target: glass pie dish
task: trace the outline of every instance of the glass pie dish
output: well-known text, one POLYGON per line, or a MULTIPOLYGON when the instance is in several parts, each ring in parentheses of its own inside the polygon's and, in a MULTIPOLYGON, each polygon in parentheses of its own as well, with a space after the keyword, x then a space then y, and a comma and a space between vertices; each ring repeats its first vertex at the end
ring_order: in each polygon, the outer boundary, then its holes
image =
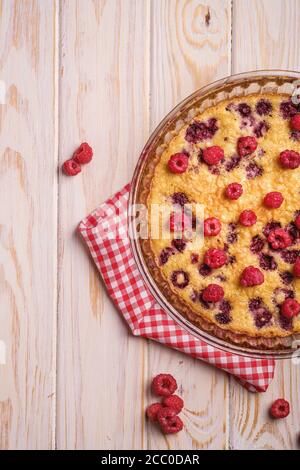
POLYGON ((288 71, 269 70, 252 72, 235 75, 219 80, 200 89, 188 97, 178 105, 166 116, 153 133, 144 148, 138 161, 133 177, 129 202, 129 230, 132 249, 136 263, 144 281, 156 300, 169 315, 190 334, 217 348, 230 352, 251 357, 291 358, 296 356, 300 347, 300 334, 294 333, 284 338, 283 344, 277 347, 258 347, 257 342, 253 341, 253 345, 229 339, 215 334, 192 321, 167 297, 158 278, 153 273, 150 259, 145 254, 147 250, 147 240, 140 236, 144 218, 140 216, 141 209, 133 213, 132 208, 142 208, 146 206, 155 166, 166 148, 174 136, 178 134, 182 128, 192 121, 195 116, 225 100, 261 94, 286 95, 295 99, 300 92, 300 73, 288 71), (137 214, 139 221, 137 225, 137 221, 137 214))

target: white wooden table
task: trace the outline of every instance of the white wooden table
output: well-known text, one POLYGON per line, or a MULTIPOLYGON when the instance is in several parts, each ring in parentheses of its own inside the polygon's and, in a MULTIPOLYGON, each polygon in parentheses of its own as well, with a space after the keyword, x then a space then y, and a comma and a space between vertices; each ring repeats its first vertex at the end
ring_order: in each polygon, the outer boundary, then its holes
POLYGON ((146 139, 165 114, 180 100, 204 84, 232 73, 263 68, 300 69, 299 40, 300 0, 0 0, 0 79, 6 86, 5 104, 0 104, 0 340, 6 344, 6 364, 0 364, 0 449, 229 449, 291 449, 297 447, 296 435, 300 433, 300 368, 285 361, 278 364, 275 379, 266 394, 250 394, 223 373, 198 361, 146 340, 131 337, 107 295, 94 266, 74 232, 77 223, 98 204, 129 181, 136 161, 146 139), (184 414, 185 430, 176 436, 165 437, 144 419, 144 410, 150 399, 147 386, 150 378, 161 370, 173 373, 182 385, 186 408, 184 414), (86 140, 94 147, 95 159, 78 177, 68 178, 61 174, 59 167, 81 141, 86 140), (292 415, 280 422, 271 422, 267 414, 269 404, 278 396, 285 396, 292 404, 292 415))

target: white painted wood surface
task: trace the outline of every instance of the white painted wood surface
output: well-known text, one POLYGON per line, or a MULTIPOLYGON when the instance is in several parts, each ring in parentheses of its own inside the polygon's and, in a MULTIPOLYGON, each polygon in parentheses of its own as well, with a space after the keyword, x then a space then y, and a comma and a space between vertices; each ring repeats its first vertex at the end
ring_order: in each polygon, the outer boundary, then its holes
POLYGON ((297 446, 297 435, 300 431, 299 368, 285 361, 278 365, 275 380, 267 393, 258 395, 249 394, 226 375, 200 362, 151 342, 131 336, 109 299, 92 263, 74 232, 77 223, 98 204, 128 181, 144 142, 163 116, 181 99, 204 84, 231 73, 260 68, 299 69, 298 33, 300 17, 300 3, 296 0, 48 0, 0 0, 0 79, 6 83, 6 104, 0 104, 0 339, 7 344, 7 364, 0 366, 0 449, 98 449, 246 449, 262 448, 291 449, 297 446), (164 437, 144 420, 144 410, 150 400, 148 386, 151 376, 163 370, 173 372, 181 384, 186 406, 184 414, 185 430, 177 436, 164 437), (75 178, 66 178, 57 168, 84 139, 95 149, 95 159, 75 178), (285 395, 293 405, 291 416, 279 423, 268 420, 267 409, 273 398, 285 395))

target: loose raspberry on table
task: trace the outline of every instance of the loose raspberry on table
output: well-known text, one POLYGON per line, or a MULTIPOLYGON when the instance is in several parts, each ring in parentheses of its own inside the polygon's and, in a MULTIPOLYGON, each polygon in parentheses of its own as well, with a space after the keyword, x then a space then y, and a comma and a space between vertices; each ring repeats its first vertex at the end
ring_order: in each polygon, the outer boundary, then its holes
POLYGON ((282 167, 288 169, 295 169, 299 167, 300 163, 300 155, 298 152, 291 150, 286 150, 281 152, 279 156, 279 160, 281 164, 282 167))
POLYGON ((168 407, 163 407, 159 411, 157 416, 161 429, 164 434, 173 434, 178 432, 182 430, 183 428, 183 423, 182 421, 177 414, 175 409, 168 407))
POLYGON ((227 187, 225 191, 225 193, 228 199, 233 200, 237 200, 241 196, 243 192, 243 188, 241 184, 237 183, 230 183, 227 187))
POLYGON ((257 146, 257 141, 255 137, 251 136, 247 136, 245 137, 241 137, 238 139, 237 148, 238 154, 242 157, 244 157, 251 154, 256 150, 257 146))
POLYGON ((89 145, 88 143, 84 142, 79 147, 73 154, 73 158, 77 163, 81 164, 85 164, 89 163, 92 159, 93 155, 93 150, 89 145))
POLYGON ((284 200, 284 199, 281 193, 276 191, 268 193, 266 196, 265 196, 263 201, 265 206, 268 208, 279 208, 282 204, 284 200))
POLYGON ((180 174, 185 172, 187 170, 188 166, 188 162, 189 158, 187 154, 185 153, 176 153, 171 156, 168 162, 168 167, 171 172, 176 174, 180 174))
POLYGON ((202 150, 202 157, 205 162, 209 165, 215 165, 219 163, 220 161, 224 159, 224 151, 221 147, 217 146, 212 146, 206 148, 202 150))
POLYGON ((286 248, 292 244, 292 242, 291 238, 287 232, 283 229, 281 228, 277 228, 270 232, 270 233, 268 237, 268 241, 271 246, 274 250, 282 249, 286 248))
POLYGON ((157 375, 153 378, 152 383, 152 390, 155 395, 160 396, 168 396, 173 394, 176 390, 178 388, 177 383, 174 377, 170 374, 163 374, 165 373, 157 375))
POLYGON ((68 160, 63 163, 63 170, 66 175, 70 176, 74 176, 81 172, 81 166, 75 160, 71 159, 68 160))
POLYGON ((171 395, 169 396, 164 398, 162 402, 165 407, 169 407, 175 410, 177 414, 180 413, 184 406, 184 402, 181 397, 180 397, 177 395, 171 395))
POLYGON ((153 422, 155 422, 158 420, 157 417, 158 411, 162 408, 162 404, 160 403, 154 403, 150 405, 149 405, 146 410, 146 414, 149 420, 153 422))
POLYGON ((221 224, 218 218, 212 217, 205 219, 204 224, 204 235, 207 236, 216 236, 220 233, 221 229, 221 224))
POLYGON ((251 287, 263 284, 264 280, 264 276, 262 272, 257 268, 252 266, 249 266, 244 269, 241 276, 240 283, 242 286, 247 287, 251 287))
POLYGON ((300 114, 297 114, 293 116, 290 121, 290 126, 292 130, 300 131, 300 114))
POLYGON ((298 258, 295 263, 293 268, 293 272, 295 276, 295 277, 300 278, 300 258, 298 258))
POLYGON ((298 229, 300 229, 300 215, 298 215, 295 220, 295 224, 298 229))
POLYGON ((270 413, 273 418, 278 419, 284 418, 288 416, 290 412, 290 407, 289 402, 284 399, 277 399, 272 405, 270 409, 270 413))
POLYGON ((215 303, 223 299, 224 297, 224 289, 220 286, 217 284, 210 284, 203 290, 202 294, 202 298, 207 302, 211 302, 215 303))
POLYGON ((288 298, 282 303, 281 308, 281 313, 284 317, 289 318, 293 318, 293 317, 298 315, 300 311, 300 304, 294 299, 288 298))
POLYGON ((210 267, 210 268, 215 269, 219 268, 225 265, 227 261, 227 256, 224 250, 216 248, 211 248, 206 251, 206 252, 204 256, 204 264, 205 264, 210 267))
POLYGON ((247 210, 242 211, 242 212, 239 217, 239 221, 241 225, 248 227, 252 226, 253 225, 257 222, 257 217, 254 211, 245 209, 247 210))

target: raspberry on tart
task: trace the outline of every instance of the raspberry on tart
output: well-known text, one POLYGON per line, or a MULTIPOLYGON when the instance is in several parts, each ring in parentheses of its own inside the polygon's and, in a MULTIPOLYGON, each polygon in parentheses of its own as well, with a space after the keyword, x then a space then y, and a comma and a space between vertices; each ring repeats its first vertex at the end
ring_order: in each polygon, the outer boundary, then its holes
POLYGON ((220 161, 224 159, 224 151, 221 147, 217 146, 211 146, 213 147, 208 147, 202 150, 202 157, 205 162, 209 165, 217 165, 220 161))
POLYGON ((202 294, 202 298, 207 302, 211 302, 215 303, 218 302, 223 299, 224 295, 224 289, 220 286, 217 284, 210 284, 203 290, 202 294))
POLYGON ((291 129, 296 131, 300 131, 300 114, 296 114, 291 118, 290 123, 290 125, 291 129))
POLYGON ((249 266, 244 269, 241 276, 240 283, 243 287, 251 287, 260 285, 264 283, 264 276, 262 272, 257 268, 252 266, 249 266))
POLYGON ((293 269, 293 274, 296 276, 294 277, 300 278, 300 258, 298 258, 295 263, 293 269))
POLYGON ((286 230, 279 228, 275 228, 277 229, 272 230, 269 235, 268 237, 268 241, 271 246, 274 250, 283 249, 289 247, 292 243, 291 237, 289 235, 286 230))
POLYGON ((298 215, 295 220, 295 224, 298 229, 300 229, 300 215, 298 215))
POLYGON ((257 222, 257 217, 254 211, 250 210, 243 210, 239 217, 239 223, 244 226, 247 227, 249 227, 253 225, 257 222))
POLYGON ((210 218, 205 219, 204 224, 204 236, 206 236, 211 237, 216 236, 220 233, 221 229, 221 225, 220 220, 214 217, 210 217, 210 218))
POLYGON ((187 170, 189 157, 184 153, 176 153, 171 156, 168 162, 168 167, 171 172, 176 174, 180 174, 185 172, 187 170))
POLYGON ((257 141, 255 137, 251 136, 247 136, 245 137, 240 137, 238 140, 237 147, 238 153, 240 157, 244 157, 249 155, 253 153, 257 148, 257 141))
POLYGON ((285 150, 280 153, 279 158, 280 163, 283 168, 291 169, 295 169, 299 167, 300 165, 300 155, 298 152, 291 150, 285 150))
POLYGON ((227 256, 224 250, 216 248, 211 248, 205 253, 204 258, 204 262, 209 268, 216 269, 220 268, 226 264, 227 260, 227 256))
POLYGON ((282 204, 284 200, 284 199, 281 193, 279 192, 274 191, 267 194, 265 196, 263 201, 265 206, 268 208, 279 208, 282 204))
POLYGON ((225 193, 227 198, 232 200, 236 200, 240 198, 240 197, 243 193, 243 189, 242 185, 236 182, 232 183, 230 183, 227 187, 225 193))
POLYGON ((281 313, 284 317, 291 318, 298 315, 300 311, 300 304, 294 299, 289 298, 285 300, 281 306, 281 313))

